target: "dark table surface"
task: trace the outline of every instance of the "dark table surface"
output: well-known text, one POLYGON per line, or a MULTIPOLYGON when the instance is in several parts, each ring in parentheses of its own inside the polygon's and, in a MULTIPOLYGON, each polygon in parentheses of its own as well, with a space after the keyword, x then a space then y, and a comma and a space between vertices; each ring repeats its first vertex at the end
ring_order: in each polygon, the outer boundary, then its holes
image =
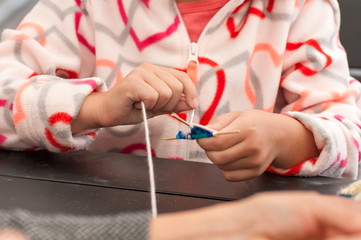
MULTIPOLYGON (((11 209, 20 208, 43 213, 57 213, 57 212, 87 215, 116 213, 126 211, 150 210, 150 203, 148 166, 146 158, 137 156, 102 152, 84 151, 60 154, 43 151, 37 152, 17 152, 0 150, 0 209, 11 209)), ((281 190, 311 190, 326 194, 336 194, 339 189, 351 183, 351 180, 320 177, 309 178, 280 176, 269 173, 265 173, 259 177, 251 180, 240 182, 226 182, 216 166, 209 164, 156 158, 154 162, 158 209, 160 213, 192 209, 227 201, 241 199, 258 192, 281 190)))

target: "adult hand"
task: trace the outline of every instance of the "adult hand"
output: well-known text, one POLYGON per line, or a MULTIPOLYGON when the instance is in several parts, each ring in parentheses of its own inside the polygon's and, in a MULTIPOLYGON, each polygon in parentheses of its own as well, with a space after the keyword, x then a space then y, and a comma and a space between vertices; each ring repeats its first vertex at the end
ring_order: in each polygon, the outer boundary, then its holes
POLYGON ((312 133, 305 128, 300 122, 290 117, 279 114, 270 113, 258 110, 248 110, 228 113, 215 118, 208 126, 216 130, 228 131, 229 130, 241 130, 236 134, 222 135, 210 138, 198 139, 198 143, 205 151, 210 160, 221 169, 226 180, 231 181, 240 181, 258 176, 264 172, 270 164, 276 167, 288 169, 295 166, 313 157, 317 157, 319 153, 315 145, 312 133))
POLYGON ((332 240, 341 239, 361 239, 361 204, 352 200, 346 198, 334 196, 326 196, 310 192, 274 192, 272 193, 261 193, 237 202, 216 205, 206 208, 185 212, 161 215, 157 218, 152 220, 150 231, 150 239, 164 240, 185 239, 223 239, 281 240, 316 239, 332 240))
POLYGON ((187 111, 197 107, 198 103, 197 98, 197 92, 193 83, 186 73, 173 69, 155 65, 148 63, 144 63, 131 72, 115 86, 107 92, 94 92, 87 97, 84 101, 77 117, 72 124, 72 132, 76 133, 86 129, 115 126, 115 125, 134 124, 143 121, 140 102, 143 101, 147 111, 147 117, 151 118, 157 115, 175 112, 187 111))
POLYGON ((28 237, 19 230, 10 228, 6 228, 8 229, 1 229, 0 232, 0 240, 31 240, 28 237))

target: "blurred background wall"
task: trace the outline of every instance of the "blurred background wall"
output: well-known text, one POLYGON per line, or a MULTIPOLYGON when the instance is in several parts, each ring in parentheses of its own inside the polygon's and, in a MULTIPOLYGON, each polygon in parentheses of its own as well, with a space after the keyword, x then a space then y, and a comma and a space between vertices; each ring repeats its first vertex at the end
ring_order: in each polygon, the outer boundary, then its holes
POLYGON ((29 11, 30 11, 33 6, 38 1, 36 0, 0 0, 0 29, 7 28, 13 28, 17 26, 17 25, 21 20, 24 15, 29 11))

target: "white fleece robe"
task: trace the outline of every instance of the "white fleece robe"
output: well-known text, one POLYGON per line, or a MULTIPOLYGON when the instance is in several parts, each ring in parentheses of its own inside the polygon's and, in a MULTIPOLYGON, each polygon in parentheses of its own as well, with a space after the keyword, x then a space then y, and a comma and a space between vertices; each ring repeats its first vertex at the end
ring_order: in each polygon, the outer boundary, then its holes
MULTIPOLYGON (((72 136, 69 123, 76 117, 84 98, 93 91, 106 91, 141 63, 148 62, 178 69, 186 69, 190 41, 174 0, 40 0, 33 10, 26 16, 17 29, 4 31, 0 51, 0 145, 2 149, 25 150, 46 149, 50 151, 63 152, 86 149, 145 155, 144 124, 95 130, 72 136)), ((292 169, 272 169, 278 173, 310 176, 321 175, 337 177, 356 178, 359 174, 360 148, 360 110, 357 105, 361 86, 358 81, 350 77, 345 52, 339 41, 340 11, 336 0, 231 0, 212 18, 202 33, 197 43, 199 60, 197 86, 200 105, 195 114, 194 121, 206 125, 213 117, 232 111, 254 109, 287 114, 303 123, 313 134, 321 156, 292 169)), ((188 153, 192 161, 210 162, 195 141, 164 141, 163 138, 175 136, 178 130, 184 130, 184 126, 169 116, 163 115, 149 120, 152 150, 155 157, 181 159, 188 153)))

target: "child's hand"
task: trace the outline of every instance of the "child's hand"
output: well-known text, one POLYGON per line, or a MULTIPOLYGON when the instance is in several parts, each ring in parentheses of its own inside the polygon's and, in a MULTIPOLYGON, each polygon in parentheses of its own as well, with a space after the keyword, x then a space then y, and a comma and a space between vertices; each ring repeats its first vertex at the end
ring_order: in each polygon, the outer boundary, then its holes
POLYGON ((123 80, 107 92, 95 92, 89 95, 85 100, 81 108, 77 118, 72 124, 72 132, 76 133, 86 129, 115 126, 115 125, 134 124, 143 121, 140 102, 143 101, 146 107, 148 118, 158 115, 174 112, 188 111, 198 106, 196 87, 186 73, 173 69, 154 65, 147 63, 141 65, 128 74, 123 80))
POLYGON ((222 115, 213 120, 209 126, 216 130, 228 131, 229 130, 239 130, 242 132, 235 134, 223 135, 210 138, 206 138, 197 140, 199 144, 205 151, 210 160, 221 169, 225 178, 229 181, 239 181, 255 177, 261 175, 267 168, 270 164, 280 168, 290 168, 295 166, 310 158, 318 156, 318 152, 314 142, 313 135, 301 123, 294 119, 280 114, 275 114, 257 110, 244 111, 234 112, 222 115))

